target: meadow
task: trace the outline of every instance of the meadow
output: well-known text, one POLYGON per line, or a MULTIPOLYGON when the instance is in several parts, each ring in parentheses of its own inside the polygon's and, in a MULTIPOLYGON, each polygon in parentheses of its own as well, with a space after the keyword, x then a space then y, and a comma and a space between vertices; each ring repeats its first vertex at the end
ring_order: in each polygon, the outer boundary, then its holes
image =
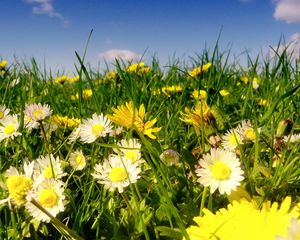
POLYGON ((155 57, 150 63, 115 61, 114 65, 103 72, 90 69, 83 58, 76 53, 77 72, 73 75, 64 75, 39 68, 34 59, 26 63, 8 62, 0 58, 0 214, 0 239, 222 239, 300 239, 299 213, 300 164, 299 157, 300 127, 299 120, 300 98, 299 89, 300 85, 299 58, 294 58, 288 50, 275 49, 272 57, 247 58, 248 66, 244 68, 236 62, 229 62, 230 52, 221 52, 217 46, 212 50, 205 50, 185 64, 175 60, 163 67, 155 57))

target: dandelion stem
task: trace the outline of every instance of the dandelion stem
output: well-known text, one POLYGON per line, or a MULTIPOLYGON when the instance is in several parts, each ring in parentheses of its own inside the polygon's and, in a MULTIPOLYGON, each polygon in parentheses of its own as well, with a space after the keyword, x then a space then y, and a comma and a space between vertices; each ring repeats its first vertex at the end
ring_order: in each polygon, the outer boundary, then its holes
POLYGON ((200 205, 200 209, 199 216, 202 216, 203 214, 203 210, 204 206, 207 193, 208 187, 204 187, 202 194, 201 202, 200 205))

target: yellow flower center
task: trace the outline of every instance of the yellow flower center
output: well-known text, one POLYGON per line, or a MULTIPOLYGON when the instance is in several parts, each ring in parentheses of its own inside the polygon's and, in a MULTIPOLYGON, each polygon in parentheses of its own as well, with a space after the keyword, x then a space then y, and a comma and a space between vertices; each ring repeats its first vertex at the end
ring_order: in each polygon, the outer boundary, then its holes
POLYGON ((4 133, 7 135, 9 135, 15 132, 16 128, 15 130, 15 125, 13 124, 8 124, 4 129, 4 133))
POLYGON ((1 110, 0 112, 0 118, 1 120, 4 116, 4 114, 1 110))
POLYGON ((41 117, 44 113, 41 109, 38 109, 34 111, 33 115, 36 119, 40 119, 41 117))
POLYGON ((57 173, 53 167, 53 172, 51 166, 50 166, 48 167, 44 170, 44 174, 43 174, 45 178, 49 179, 54 178, 55 178, 55 177, 57 174, 57 173), (53 175, 54 173, 54 176, 53 175))
POLYGON ((92 133, 97 136, 101 134, 104 130, 104 126, 103 125, 98 123, 99 124, 94 124, 92 127, 92 133))
POLYGON ((246 138, 253 141, 256 139, 256 135, 255 131, 251 128, 246 128, 248 129, 245 129, 244 133, 246 138))
POLYGON ((32 181, 30 178, 23 176, 14 175, 9 177, 8 178, 6 182, 7 187, 10 195, 14 200, 17 205, 20 205, 24 203, 27 192, 31 189, 32 185, 32 181))
POLYGON ((211 169, 212 173, 212 175, 215 179, 220 180, 224 180, 229 179, 229 178, 231 174, 231 170, 229 166, 226 163, 222 162, 217 162, 215 163, 214 163, 211 169))
POLYGON ((137 152, 135 151, 126 151, 125 156, 125 158, 131 160, 133 164, 134 163, 138 161, 138 157, 139 157, 137 152))
POLYGON ((46 208, 50 208, 57 205, 58 203, 59 197, 57 193, 52 189, 45 189, 39 193, 38 201, 42 206, 46 208))
POLYGON ((114 182, 120 182, 126 180, 128 177, 128 175, 125 169, 120 167, 116 167, 112 169, 111 170, 109 174, 109 179, 114 182))
POLYGON ((236 134, 231 134, 229 138, 229 142, 231 146, 237 146, 238 145, 240 140, 238 135, 236 134))
POLYGON ((78 154, 75 159, 76 163, 79 165, 83 165, 84 164, 84 160, 85 160, 83 155, 82 154, 78 154))

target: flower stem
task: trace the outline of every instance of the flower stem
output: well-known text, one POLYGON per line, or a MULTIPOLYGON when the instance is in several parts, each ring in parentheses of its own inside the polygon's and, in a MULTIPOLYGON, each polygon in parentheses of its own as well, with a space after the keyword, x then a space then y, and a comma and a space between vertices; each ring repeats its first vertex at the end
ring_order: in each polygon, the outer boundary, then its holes
POLYGON ((200 209, 199 216, 202 216, 203 214, 203 210, 204 206, 207 193, 208 187, 204 187, 202 194, 201 202, 200 205, 200 209))

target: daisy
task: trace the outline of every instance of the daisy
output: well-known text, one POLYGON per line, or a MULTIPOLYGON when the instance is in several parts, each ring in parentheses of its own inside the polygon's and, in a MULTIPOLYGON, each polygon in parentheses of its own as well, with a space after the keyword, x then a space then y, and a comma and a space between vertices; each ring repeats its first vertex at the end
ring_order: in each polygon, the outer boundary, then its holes
POLYGON ((231 129, 222 137, 222 141, 221 143, 223 147, 225 150, 234 151, 236 149, 238 145, 242 143, 242 138, 239 132, 235 129, 231 129))
POLYGON ((118 154, 121 154, 125 159, 129 160, 133 163, 139 162, 140 163, 142 161, 141 156, 141 144, 138 139, 130 139, 128 140, 122 139, 120 143, 116 144, 120 147, 112 149, 118 154))
POLYGON ((86 159, 82 151, 83 150, 77 150, 75 151, 70 154, 70 158, 69 159, 71 167, 76 171, 78 170, 82 170, 86 165, 86 159))
POLYGON ((127 160, 119 155, 110 155, 108 159, 105 159, 102 165, 98 163, 94 168, 96 173, 91 174, 100 184, 104 184, 104 187, 110 191, 114 191, 116 187, 119 193, 122 193, 124 188, 128 186, 132 183, 135 183, 140 177, 139 175, 142 170, 138 167, 138 163, 133 163, 127 160))
POLYGON ((24 122, 25 128, 29 131, 27 132, 31 132, 33 128, 34 129, 38 129, 39 127, 39 123, 33 120, 30 116, 25 114, 24 117, 24 122))
POLYGON ((80 124, 80 129, 79 136, 81 141, 85 143, 90 143, 94 142, 97 138, 101 137, 105 137, 108 134, 112 133, 112 129, 110 120, 105 116, 103 114, 99 115, 98 116, 95 112, 91 118, 85 120, 84 119, 82 124, 80 124))
POLYGON ((283 137, 283 141, 287 143, 297 143, 300 139, 300 134, 294 134, 286 136, 283 137))
POLYGON ((3 118, 1 122, 2 126, 0 126, 0 141, 2 141, 5 139, 13 139, 21 134, 22 133, 18 132, 19 124, 18 119, 16 114, 12 115, 8 115, 4 118, 3 118))
POLYGON ((35 166, 35 171, 38 176, 39 174, 39 178, 44 179, 53 179, 51 178, 59 179, 66 175, 67 174, 63 172, 62 167, 61 161, 58 156, 55 158, 51 153, 50 155, 44 156, 40 156, 37 160, 35 166))
POLYGON ((210 186, 210 192, 214 193, 217 188, 221 194, 227 193, 225 194, 229 195, 232 190, 236 190, 236 187, 240 185, 240 182, 245 178, 241 175, 244 173, 241 169, 239 160, 234 153, 225 150, 217 149, 211 149, 210 153, 203 155, 203 159, 200 159, 199 163, 201 168, 196 170, 196 173, 199 178, 198 181, 205 187, 210 186))
POLYGON ((32 103, 34 104, 27 104, 26 103, 24 112, 25 116, 29 116, 32 120, 37 122, 43 120, 52 114, 52 111, 49 105, 47 104, 42 105, 41 103, 35 104, 37 103, 32 103))
MULTIPOLYGON (((241 137, 242 140, 245 141, 250 141, 255 142, 256 137, 256 133, 250 121, 248 120, 242 120, 242 122, 236 127, 237 131, 241 137)), ((260 132, 260 129, 257 129, 258 132, 260 132)))
POLYGON ((31 190, 33 182, 34 167, 34 163, 33 162, 29 163, 24 162, 23 168, 24 172, 25 173, 20 173, 16 168, 11 166, 6 172, 5 174, 6 178, 6 182, 5 182, 7 190, 8 190, 9 196, 7 199, 0 201, 3 203, 12 200, 12 203, 17 206, 20 206, 24 204, 26 200, 26 196, 28 191, 31 190))
POLYGON ((60 212, 64 211, 65 208, 63 202, 65 198, 64 193, 63 195, 64 189, 64 184, 61 180, 47 179, 38 184, 34 184, 33 190, 29 192, 26 198, 27 202, 26 201, 25 207, 32 217, 36 220, 44 222, 50 222, 50 217, 41 210, 37 205, 38 204, 45 210, 54 217, 60 212), (37 202, 35 204, 33 200, 37 202))
POLYGON ((2 121, 2 119, 6 117, 7 115, 8 117, 8 115, 10 111, 10 110, 8 107, 7 109, 5 105, 0 105, 0 121, 2 121))
POLYGON ((80 128, 81 127, 76 127, 78 128, 75 128, 69 136, 68 138, 68 142, 66 143, 71 144, 74 142, 79 138, 80 128))

